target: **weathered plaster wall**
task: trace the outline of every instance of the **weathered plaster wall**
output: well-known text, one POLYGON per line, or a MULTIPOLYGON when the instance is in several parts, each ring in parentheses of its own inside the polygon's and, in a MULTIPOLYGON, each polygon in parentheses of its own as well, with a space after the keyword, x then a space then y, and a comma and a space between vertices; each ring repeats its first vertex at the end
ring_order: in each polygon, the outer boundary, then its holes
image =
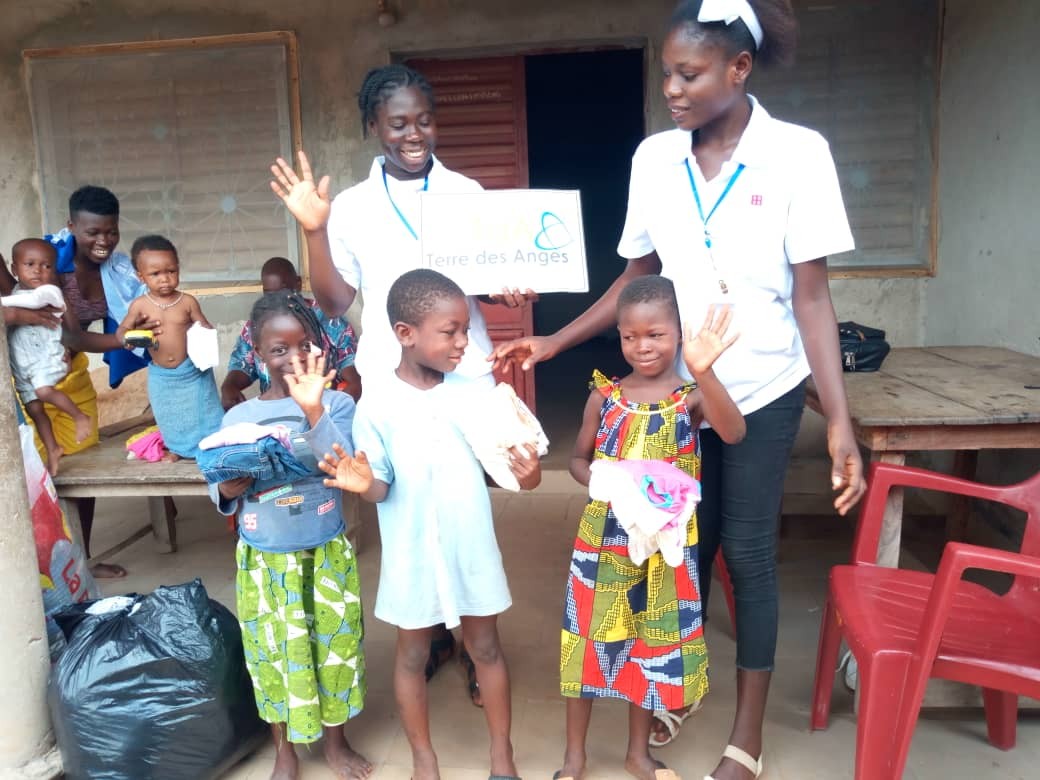
POLYGON ((1035 43, 1040 32, 1040 4, 1029 0, 993 0, 982 14, 973 0, 948 0, 940 108, 940 250, 938 275, 925 284, 925 339, 932 344, 991 344, 1040 355, 1040 320, 1036 298, 1040 289, 1040 190, 1040 157, 1035 146, 1040 136, 1040 99, 1032 75, 1040 73, 1040 50, 1035 43))
MULTIPOLYGON (((926 344, 981 344, 1001 346, 1040 356, 1040 249, 1040 189, 1040 157, 1035 146, 1040 135, 1040 100, 1032 74, 1040 73, 1040 51, 1035 44, 1040 32, 1040 4, 1032 0, 992 0, 983 14, 973 0, 947 0, 940 113, 940 250, 938 275, 924 285, 926 344)), ((995 483, 1011 483, 1040 471, 1040 450, 985 452, 980 458, 979 479, 995 483)), ((1021 519, 1008 514, 985 512, 992 525, 1014 542, 1021 532, 1021 519)))
MULTIPOLYGON (((647 125, 652 131, 669 127, 658 82, 658 39, 672 1, 586 0, 417 0, 393 4, 401 16, 397 25, 383 29, 376 24, 375 1, 300 0, 293 3, 247 0, 41 0, 29 2, 0 1, 5 21, 0 33, 0 197, 5 205, 0 215, 0 252, 22 237, 38 233, 40 226, 31 126, 19 52, 25 48, 289 29, 297 31, 300 47, 304 146, 318 171, 329 173, 336 191, 366 175, 374 148, 361 142, 355 94, 366 69, 389 61, 394 54, 455 50, 477 52, 626 40, 648 41, 647 125)), ((835 281, 833 288, 839 317, 886 325, 894 344, 915 344, 921 341, 922 304, 920 280, 870 280, 835 281)), ((232 322, 246 317, 248 296, 216 296, 203 301, 209 316, 214 322, 232 322)))

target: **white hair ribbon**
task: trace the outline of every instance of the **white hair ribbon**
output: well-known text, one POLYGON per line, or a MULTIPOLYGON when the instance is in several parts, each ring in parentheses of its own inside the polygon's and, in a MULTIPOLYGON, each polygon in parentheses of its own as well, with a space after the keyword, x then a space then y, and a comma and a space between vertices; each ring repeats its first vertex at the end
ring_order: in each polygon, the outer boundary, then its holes
POLYGON ((700 22, 707 23, 722 22, 729 25, 739 18, 744 21, 756 44, 756 48, 761 48, 764 38, 764 33, 756 14, 747 0, 703 0, 697 19, 700 22))

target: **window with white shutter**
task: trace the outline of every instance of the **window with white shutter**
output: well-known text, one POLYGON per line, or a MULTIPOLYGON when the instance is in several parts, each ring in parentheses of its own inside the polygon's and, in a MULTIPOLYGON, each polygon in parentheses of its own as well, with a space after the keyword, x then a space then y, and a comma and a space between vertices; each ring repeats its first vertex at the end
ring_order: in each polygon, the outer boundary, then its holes
POLYGON ((53 232, 66 224, 68 194, 86 182, 110 188, 121 201, 121 248, 128 252, 133 239, 147 233, 163 233, 175 243, 181 257, 182 281, 199 285, 257 283, 260 266, 271 256, 284 256, 297 263, 300 254, 295 224, 269 187, 269 167, 276 155, 291 159, 300 132, 295 36, 288 32, 269 33, 46 50, 27 50, 25 55, 40 178, 45 232, 53 232))
POLYGON ((938 49, 941 21, 941 0, 796 0, 795 7, 800 26, 797 62, 793 69, 756 70, 749 86, 773 116, 817 129, 830 141, 857 249, 832 259, 831 266, 852 275, 872 273, 890 275, 934 272, 935 242, 935 124, 938 84, 938 49))

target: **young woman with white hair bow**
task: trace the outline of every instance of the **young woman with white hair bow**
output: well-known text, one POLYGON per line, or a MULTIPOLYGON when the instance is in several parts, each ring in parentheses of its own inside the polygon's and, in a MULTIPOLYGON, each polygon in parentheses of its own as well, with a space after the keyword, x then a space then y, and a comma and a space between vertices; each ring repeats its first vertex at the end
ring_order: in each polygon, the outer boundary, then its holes
MULTIPOLYGON (((762 773, 762 726, 775 657, 778 615, 776 564, 777 518, 788 460, 803 408, 805 378, 812 373, 825 413, 836 511, 845 515, 864 492, 863 467, 849 418, 840 363, 835 315, 828 288, 826 256, 854 249, 829 144, 815 131, 774 119, 746 90, 753 68, 792 60, 797 27, 789 0, 684 0, 675 8, 662 49, 663 89, 676 129, 649 136, 634 154, 627 216, 618 251, 628 264, 611 289, 581 316, 551 336, 519 339, 497 348, 496 360, 519 360, 526 369, 592 337, 613 324, 618 294, 633 277, 658 273, 674 281, 683 321, 701 323, 709 305, 730 306, 740 339, 716 364, 715 371, 747 420, 747 436, 739 444, 726 444, 709 427, 702 431, 702 504, 698 507, 700 596, 706 604, 713 560, 720 543, 735 587, 737 647, 737 706, 728 746, 709 780, 747 780, 762 773)), ((584 736, 587 722, 568 724, 568 749, 559 778, 579 778, 585 769, 584 736)), ((695 706, 657 714, 650 745, 668 744, 695 706)), ((677 626, 678 633, 700 627, 677 626)))

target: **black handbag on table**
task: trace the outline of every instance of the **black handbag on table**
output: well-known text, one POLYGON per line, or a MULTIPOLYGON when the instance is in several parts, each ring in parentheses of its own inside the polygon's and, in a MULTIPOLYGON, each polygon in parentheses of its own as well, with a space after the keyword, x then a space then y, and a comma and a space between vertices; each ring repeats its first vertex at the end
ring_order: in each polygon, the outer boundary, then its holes
POLYGON ((861 325, 852 321, 838 322, 839 339, 843 369, 847 372, 868 372, 877 371, 890 350, 890 346, 885 339, 885 331, 861 325))

